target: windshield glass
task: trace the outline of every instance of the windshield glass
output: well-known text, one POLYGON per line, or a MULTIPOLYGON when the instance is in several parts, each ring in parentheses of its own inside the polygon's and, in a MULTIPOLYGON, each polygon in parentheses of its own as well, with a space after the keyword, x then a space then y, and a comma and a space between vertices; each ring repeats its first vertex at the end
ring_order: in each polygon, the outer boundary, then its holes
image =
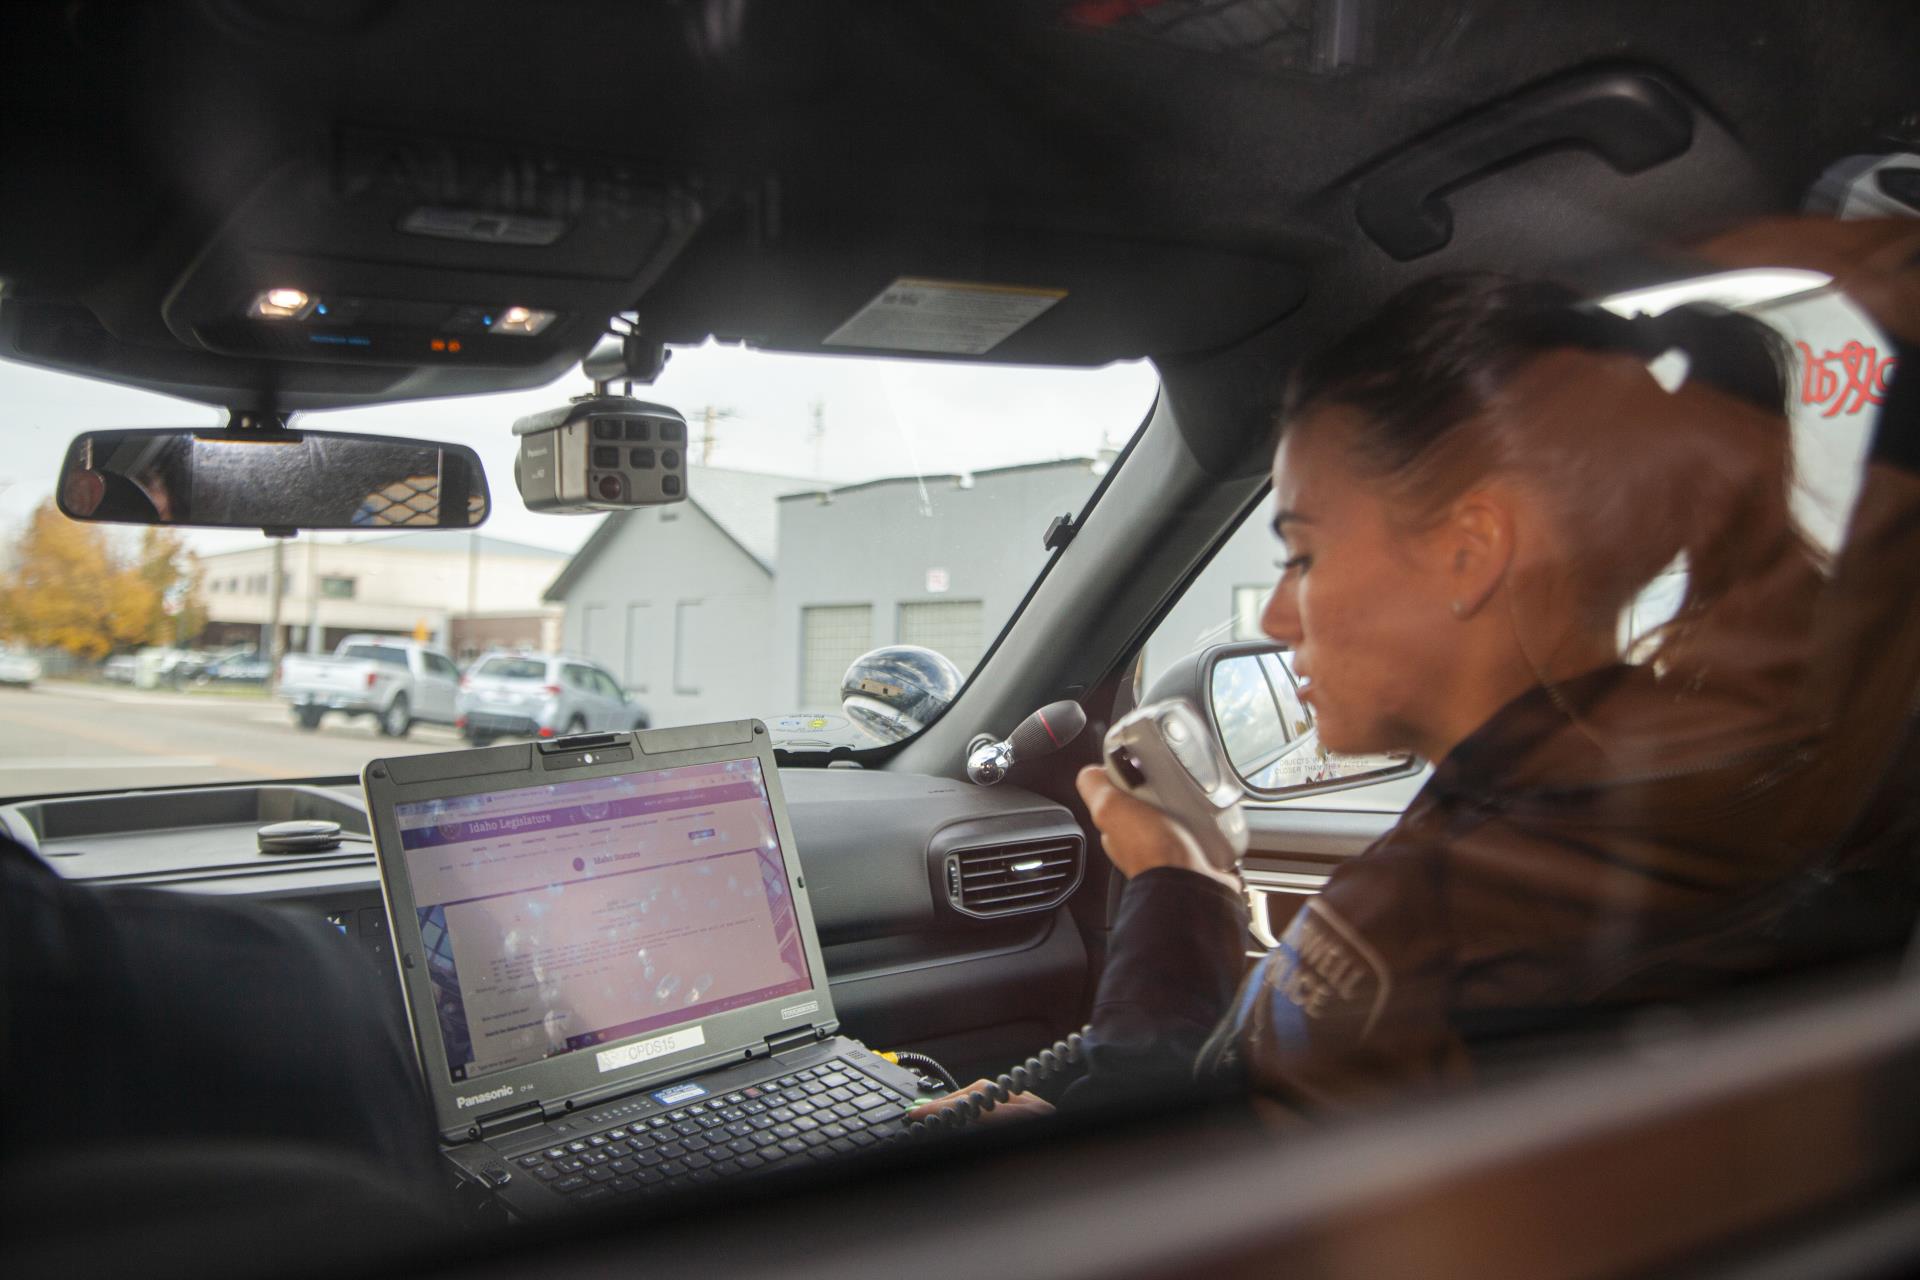
POLYGON ((18 365, 0 365, 0 381, 20 425, 0 475, 0 546, 5 548, 0 639, 38 660, 38 675, 0 707, 12 746, 0 751, 0 797, 99 789, 357 774, 372 757, 577 732, 760 717, 791 750, 876 746, 889 737, 846 716, 841 686, 855 660, 886 645, 931 649, 950 696, 997 637, 1050 553, 1041 544, 1050 520, 1080 510, 1153 404, 1158 378, 1143 362, 1079 370, 769 354, 715 343, 676 351, 662 378, 635 395, 676 408, 688 419, 688 502, 606 516, 530 513, 515 490, 513 422, 589 390, 581 372, 534 391, 300 415, 296 427, 424 438, 471 446, 483 458, 494 502, 483 530, 305 534, 280 542, 252 532, 78 524, 57 513, 51 498, 63 451, 77 432, 113 427, 218 426, 223 415, 200 405, 18 365), (548 654, 573 658, 546 686, 548 654))

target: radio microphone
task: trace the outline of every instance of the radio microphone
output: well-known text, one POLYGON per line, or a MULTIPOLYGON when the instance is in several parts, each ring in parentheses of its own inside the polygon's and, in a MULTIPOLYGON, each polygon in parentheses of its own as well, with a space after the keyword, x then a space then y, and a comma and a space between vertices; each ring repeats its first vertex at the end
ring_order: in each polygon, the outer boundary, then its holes
POLYGON ((1042 757, 1067 745, 1082 731, 1086 723, 1086 715, 1078 702, 1062 700, 1043 707, 1028 717, 1003 741, 994 741, 987 735, 978 735, 970 745, 967 763, 968 777, 978 785, 989 786, 1003 780, 1014 764, 1042 757))

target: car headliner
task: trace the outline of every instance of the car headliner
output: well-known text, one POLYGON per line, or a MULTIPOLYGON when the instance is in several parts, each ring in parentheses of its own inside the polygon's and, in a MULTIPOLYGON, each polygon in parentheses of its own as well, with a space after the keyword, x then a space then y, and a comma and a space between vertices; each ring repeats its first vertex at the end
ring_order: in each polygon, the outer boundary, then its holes
POLYGON ((244 238, 250 251, 319 252, 313 227, 327 228, 326 256, 405 282, 390 225, 362 232, 325 208, 306 221, 276 213, 274 175, 335 173, 353 130, 496 147, 521 156, 616 156, 692 211, 684 242, 599 273, 562 249, 468 251, 459 272, 419 287, 510 291, 536 279, 584 311, 632 310, 647 338, 680 344, 717 335, 806 352, 898 275, 1067 289, 1065 302, 983 358, 1082 365, 1147 355, 1175 382, 1204 384, 1223 467, 1243 461, 1279 368, 1402 283, 1437 270, 1481 265, 1544 272, 1651 240, 1698 234, 1742 213, 1790 206, 1822 169, 1907 111, 1920 14, 1911 4, 1809 6, 1789 0, 1593 3, 1555 8, 1492 0, 1384 0, 1376 5, 1227 4, 1228 16, 1370 14, 1372 28, 1346 66, 1324 67, 1275 45, 1216 38, 1204 50, 1168 20, 1192 4, 988 3, 554 2, 435 0, 304 5, 268 0, 162 5, 80 1, 8 5, 0 88, 7 159, 0 199, 0 355, 239 408, 298 409, 480 392, 552 381, 593 343, 594 318, 532 365, 359 364, 216 354, 181 339, 180 300, 244 238), (1583 151, 1531 157, 1479 183, 1446 250, 1401 264, 1365 237, 1352 214, 1351 177, 1479 107, 1553 78, 1604 65, 1653 71, 1699 107, 1687 153, 1631 180, 1583 151))

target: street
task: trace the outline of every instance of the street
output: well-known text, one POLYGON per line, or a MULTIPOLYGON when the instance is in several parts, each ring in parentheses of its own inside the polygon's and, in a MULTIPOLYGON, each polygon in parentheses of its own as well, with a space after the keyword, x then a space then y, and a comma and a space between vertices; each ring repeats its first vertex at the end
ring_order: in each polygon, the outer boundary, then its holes
POLYGON ((330 714, 316 732, 299 731, 284 703, 262 697, 221 693, 177 693, 44 681, 29 690, 0 688, 0 800, 59 792, 359 774, 369 758, 458 748, 464 744, 450 726, 415 725, 407 739, 381 738, 368 716, 353 720, 330 714))

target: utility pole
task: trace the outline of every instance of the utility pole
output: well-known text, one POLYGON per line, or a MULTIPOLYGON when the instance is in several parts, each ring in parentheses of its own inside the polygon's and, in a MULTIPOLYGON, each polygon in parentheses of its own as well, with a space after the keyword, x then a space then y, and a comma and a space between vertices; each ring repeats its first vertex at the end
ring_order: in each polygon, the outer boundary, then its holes
POLYGON ((824 479, 824 444, 826 429, 824 418, 824 402, 815 400, 811 405, 812 421, 809 437, 813 452, 813 474, 816 479, 824 479))
POLYGON ((703 466, 710 465, 713 449, 716 439, 716 425, 718 421, 741 418, 740 412, 732 408, 718 408, 708 405, 699 411, 704 423, 700 440, 701 450, 699 462, 703 466))
POLYGON ((319 654, 322 650, 318 620, 318 603, 319 595, 316 556, 317 539, 310 537, 306 547, 306 584, 307 606, 305 649, 309 654, 319 654))
POLYGON ((269 587, 270 601, 269 609, 270 647, 268 656, 271 670, 270 685, 277 687, 279 666, 284 650, 281 633, 283 571, 284 567, 284 538, 274 538, 272 545, 272 567, 269 587))

